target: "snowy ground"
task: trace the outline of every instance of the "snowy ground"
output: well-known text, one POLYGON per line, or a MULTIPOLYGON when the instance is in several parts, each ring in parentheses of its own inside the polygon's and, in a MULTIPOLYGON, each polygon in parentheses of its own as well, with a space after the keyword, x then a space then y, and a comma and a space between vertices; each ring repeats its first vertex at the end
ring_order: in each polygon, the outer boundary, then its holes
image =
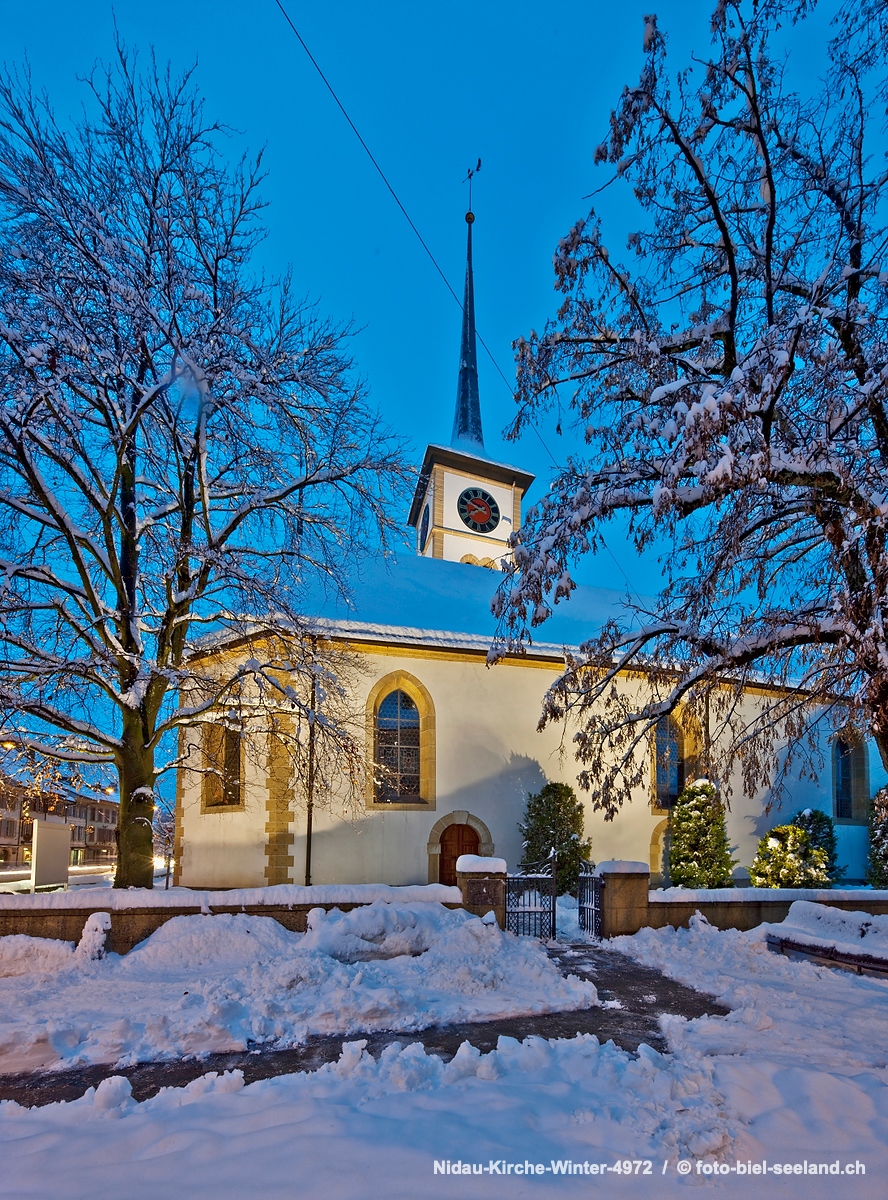
POLYGON ((0 1072, 86 1063, 126 1063, 245 1048, 249 1042, 286 1046, 301 1043, 308 1034, 385 1030, 410 1031, 434 1024, 589 1007, 597 1001, 593 985, 561 976, 537 942, 503 934, 495 924, 431 903, 398 904, 377 902, 348 912, 312 910, 307 935, 291 933, 270 917, 240 915, 176 916, 124 957, 111 954, 97 961, 70 943, 22 936, 0 937, 0 1072))
MULTIPOLYGON (((888 983, 787 960, 766 950, 762 931, 720 933, 699 920, 690 931, 646 930, 614 946, 688 983, 713 992, 735 1009, 727 1018, 668 1019, 665 1027, 674 1053, 662 1056, 643 1048, 637 1057, 587 1037, 552 1043, 533 1038, 522 1045, 503 1038, 498 1049, 484 1057, 466 1048, 447 1066, 405 1040, 373 1062, 358 1042, 345 1046, 341 1061, 312 1074, 288 1076, 243 1087, 238 1075, 202 1079, 134 1105, 125 1079, 110 1079, 79 1101, 32 1110, 0 1104, 0 1191, 18 1197, 152 1200, 168 1189, 194 1200, 286 1196, 342 1200, 557 1196, 691 1197, 702 1194, 804 1200, 883 1197, 888 1176, 888 983), (476 1165, 483 1173, 453 1175, 453 1164, 476 1165), (551 1169, 564 1163, 579 1163, 581 1173, 565 1175, 551 1169), (837 1166, 842 1174, 810 1174, 811 1165, 837 1166), (451 1174, 435 1174, 435 1163, 451 1165, 451 1174), (783 1171, 807 1163, 808 1175, 783 1171)), ((366 971, 399 962, 388 959, 354 967, 366 971)), ((416 981, 416 1001, 432 980, 416 981)))

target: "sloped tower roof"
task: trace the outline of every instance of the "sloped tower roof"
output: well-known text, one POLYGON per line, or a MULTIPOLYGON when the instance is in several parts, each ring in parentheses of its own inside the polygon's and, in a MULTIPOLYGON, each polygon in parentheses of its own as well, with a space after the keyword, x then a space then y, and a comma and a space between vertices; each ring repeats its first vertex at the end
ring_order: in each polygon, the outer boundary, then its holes
POLYGON ((451 443, 454 449, 474 454, 484 450, 479 395, 472 256, 472 228, 475 215, 470 211, 466 213, 467 231, 467 257, 457 394, 451 443))

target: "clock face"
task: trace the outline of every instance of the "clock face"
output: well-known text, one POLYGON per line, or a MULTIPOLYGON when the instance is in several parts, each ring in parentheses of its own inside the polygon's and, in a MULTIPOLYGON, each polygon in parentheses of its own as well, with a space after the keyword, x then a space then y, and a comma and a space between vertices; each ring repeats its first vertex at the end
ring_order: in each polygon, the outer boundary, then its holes
POLYGON ((474 532, 489 533, 496 529, 500 521, 500 510, 494 498, 484 489, 477 487, 470 487, 463 491, 459 497, 457 504, 459 516, 465 525, 474 532))
POLYGON ((428 503, 424 509, 421 520, 419 535, 419 548, 421 554, 424 551, 428 535, 430 518, 430 511, 428 503))

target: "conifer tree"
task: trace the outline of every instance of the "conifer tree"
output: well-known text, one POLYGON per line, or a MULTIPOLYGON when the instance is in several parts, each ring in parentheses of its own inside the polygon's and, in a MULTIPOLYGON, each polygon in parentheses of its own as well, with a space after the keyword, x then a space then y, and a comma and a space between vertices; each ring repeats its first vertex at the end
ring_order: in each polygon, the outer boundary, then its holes
POLYGON ((522 869, 537 867, 547 860, 554 847, 556 851, 556 881, 558 894, 576 894, 581 864, 589 860, 591 841, 583 838, 584 827, 583 804, 577 801, 573 788, 565 784, 549 782, 538 793, 528 796, 524 819, 519 828, 524 844, 524 852, 520 865, 522 869))
POLYGON ((882 788, 876 793, 871 802, 869 813, 869 848, 868 879, 873 886, 879 888, 888 888, 888 788, 882 788))
POLYGON ((688 785, 677 800, 671 817, 668 862, 669 877, 671 885, 695 888, 712 888, 732 885, 732 869, 736 864, 731 856, 725 820, 725 811, 713 785, 706 780, 700 779, 688 785))
POLYGON ((845 868, 838 867, 837 852, 837 843, 834 822, 830 815, 820 810, 807 808, 794 815, 791 823, 807 833, 813 845, 826 853, 828 861, 827 867, 830 885, 838 882, 845 873, 845 868))
POLYGON ((828 886, 829 881, 827 852, 814 845, 808 833, 794 824, 774 827, 760 840, 756 857, 750 869, 751 886, 766 888, 820 887, 828 886))

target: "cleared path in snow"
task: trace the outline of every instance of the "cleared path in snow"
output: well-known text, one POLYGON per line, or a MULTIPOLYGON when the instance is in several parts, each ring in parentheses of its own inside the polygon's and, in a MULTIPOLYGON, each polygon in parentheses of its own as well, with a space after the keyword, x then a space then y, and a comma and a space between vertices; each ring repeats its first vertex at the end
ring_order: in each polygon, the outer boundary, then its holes
POLYGON ((164 1087, 181 1086, 212 1071, 243 1070, 246 1083, 299 1071, 310 1071, 340 1058, 343 1042, 366 1038, 368 1052, 376 1057, 390 1044, 421 1043, 427 1052, 449 1061, 466 1040, 484 1054, 495 1048, 501 1035, 521 1041, 527 1037, 570 1038, 580 1034, 595 1034, 602 1043, 612 1039, 619 1048, 635 1052, 642 1042, 663 1053, 669 1049, 658 1022, 661 1013, 688 1018, 723 1015, 730 1011, 718 1001, 602 945, 550 946, 548 954, 564 975, 574 974, 595 984, 603 1005, 573 1012, 548 1013, 432 1027, 422 1031, 310 1036, 303 1045, 289 1049, 210 1054, 186 1060, 140 1063, 120 1068, 102 1064, 71 1069, 0 1075, 0 1100, 13 1100, 30 1107, 76 1099, 111 1075, 123 1075, 131 1081, 134 1099, 145 1100, 164 1087))

